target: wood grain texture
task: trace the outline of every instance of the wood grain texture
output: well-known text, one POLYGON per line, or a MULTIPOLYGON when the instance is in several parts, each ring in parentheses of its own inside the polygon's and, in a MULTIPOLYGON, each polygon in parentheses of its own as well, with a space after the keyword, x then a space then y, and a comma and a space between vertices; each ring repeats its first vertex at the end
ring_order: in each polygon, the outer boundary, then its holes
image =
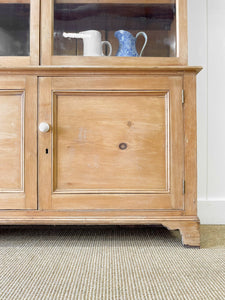
POLYGON ((168 133, 168 100, 167 93, 145 92, 130 93, 126 92, 67 92, 54 94, 53 113, 55 117, 53 128, 54 151, 53 166, 56 170, 53 191, 62 193, 87 192, 131 192, 153 193, 168 192, 168 133), (120 149, 120 144, 125 144, 126 149, 120 149))
POLYGON ((34 0, 0 0, 0 4, 16 4, 14 3, 23 4, 28 4, 32 1, 34 0))
POLYGON ((177 57, 179 57, 179 60, 180 64, 187 65, 188 63, 188 44, 187 25, 187 0, 180 0, 182 1, 177 1, 177 12, 178 10, 177 17, 177 26, 176 30, 177 34, 177 46, 178 44, 177 51, 177 57))
MULTIPOLYGON (((106 76, 104 75, 117 76, 124 75, 135 76, 140 75, 169 76, 182 76, 186 73, 194 73, 195 75, 201 71, 203 67, 197 66, 159 66, 153 65, 151 66, 141 65, 132 66, 134 65, 123 64, 123 60, 119 60, 120 66, 116 65, 109 65, 107 64, 103 65, 102 59, 108 59, 103 57, 99 57, 96 63, 100 62, 100 65, 81 66, 83 65, 79 64, 76 66, 39 66, 7 67, 0 66, 0 75, 25 75, 48 76, 64 76, 66 77, 71 76, 75 76, 84 75, 89 76, 92 74, 106 76)), ((107 63, 107 61, 104 62, 107 63)))
POLYGON ((0 96, 1 116, 0 120, 1 124, 0 139, 1 143, 0 152, 1 167, 0 168, 0 209, 33 209, 37 207, 37 146, 36 131, 37 105, 37 80, 35 77, 7 76, 0 78, 0 96))
POLYGON ((30 17, 31 22, 30 25, 30 65, 39 65, 40 45, 40 0, 31 0, 30 17))
POLYGON ((94 57, 94 59, 90 57, 78 56, 58 56, 56 55, 51 57, 51 65, 76 66, 95 66, 110 67, 115 68, 115 67, 119 68, 121 65, 129 67, 141 67, 162 66, 178 66, 185 65, 185 63, 181 62, 178 57, 115 57, 94 57))
POLYGON ((184 127, 185 141, 184 139, 185 145, 185 178, 186 182, 185 187, 186 191, 185 196, 185 211, 187 215, 197 215, 197 127, 196 122, 197 124, 196 107, 196 79, 195 74, 185 74, 184 79, 185 102, 184 107, 184 112, 185 120, 184 127))
POLYGON ((6 91, 0 90, 0 126, 1 130, 0 135, 0 192, 24 191, 24 123, 24 91, 6 91))
POLYGON ((52 78, 39 78, 39 102, 38 119, 38 123, 45 122, 50 125, 50 131, 45 133, 38 132, 38 167, 39 199, 38 205, 39 209, 50 209, 52 205, 51 202, 51 193, 52 177, 51 157, 52 153, 51 148, 51 129, 52 125, 51 108, 51 98, 52 96, 50 87, 52 82, 52 78), (48 149, 48 154, 46 154, 46 149, 48 149))
POLYGON ((19 57, 3 56, 5 57, 0 57, 0 68, 5 67, 13 67, 17 66, 18 67, 22 67, 30 65, 30 57, 19 57))
POLYGON ((37 106, 38 99, 37 95, 38 95, 37 77, 33 76, 27 76, 26 79, 25 94, 26 92, 25 107, 25 132, 24 136, 25 140, 24 139, 25 145, 25 158, 24 162, 25 174, 25 208, 28 209, 37 209, 37 198, 38 200, 37 191, 37 116, 38 104, 37 106))
POLYGON ((127 209, 151 209, 167 209, 171 208, 182 209, 183 205, 182 183, 183 173, 183 119, 181 98, 182 82, 182 77, 157 77, 153 76, 123 77, 92 77, 59 78, 40 78, 40 100, 39 121, 48 121, 52 128, 51 133, 39 134, 39 173, 40 205, 46 209, 127 209), (130 148, 125 151, 118 150, 118 144, 124 141, 127 139, 130 148), (50 149, 51 141, 55 153, 44 154, 46 148, 50 149), (49 179, 53 174, 53 180, 49 179), (44 117, 41 117, 43 111, 44 117))
POLYGON ((194 220, 185 220, 185 218, 181 219, 183 220, 175 221, 173 221, 171 220, 163 222, 162 224, 170 230, 174 230, 179 229, 180 232, 182 236, 182 243, 184 246, 195 247, 200 247, 200 223, 198 219, 194 220))
POLYGON ((51 65, 51 59, 53 52, 53 43, 54 13, 54 0, 42 0, 41 3, 41 48, 40 46, 41 52, 41 58, 40 63, 43 65, 51 65))
POLYGON ((129 219, 129 218, 133 219, 137 218, 138 219, 151 219, 160 218, 165 220, 168 219, 181 219, 193 220, 193 218, 197 221, 196 217, 188 217, 184 216, 184 211, 180 210, 164 210, 166 209, 157 210, 157 216, 155 210, 140 210, 142 209, 134 210, 123 210, 119 209, 115 210, 106 209, 102 210, 98 209, 98 210, 52 210, 37 210, 0 210, 0 219, 14 218, 25 219, 35 218, 46 219, 48 218, 53 219, 58 219, 62 218, 66 223, 66 219, 70 220, 74 218, 75 219, 87 219, 85 218, 94 219, 108 219, 112 218, 121 219, 129 219))
MULTIPOLYGON (((31 3, 30 44, 30 57, 0 57, 0 107, 0 145, 0 224, 160 224, 172 230, 179 229, 182 235, 184 245, 199 246, 199 221, 196 210, 196 180, 196 75, 202 68, 187 66, 187 0, 141 0, 138 4, 176 4, 176 19, 172 25, 172 36, 165 30, 162 37, 174 41, 175 34, 177 39, 177 47, 167 54, 175 57, 82 57, 53 55, 54 7, 54 0, 0 0, 0 3, 31 3), (51 130, 46 133, 38 132, 38 146, 37 142, 37 125, 41 122, 48 122, 51 130), (119 149, 119 143, 125 143, 129 146, 124 150, 119 149), (185 92, 185 105, 181 102, 182 88, 185 92), (184 177, 186 182, 186 190, 183 196, 183 181, 184 177), (37 190, 37 175, 39 185, 37 190)), ((57 0, 56 3, 93 3, 93 0, 57 0)), ((97 3, 117 3, 122 4, 117 0, 98 0, 97 3)), ((137 4, 137 0, 123 0, 123 4, 137 4)), ((148 56, 159 49, 147 50, 148 56)), ((82 45, 78 44, 77 52, 81 54, 82 45)), ((136 44, 140 50, 142 39, 136 44)), ((157 40, 157 31, 151 37, 157 40)), ((109 32, 109 37, 114 39, 113 32, 109 32)), ((165 50, 158 55, 165 55, 165 50)), ((104 31, 101 35, 106 38, 104 31)))

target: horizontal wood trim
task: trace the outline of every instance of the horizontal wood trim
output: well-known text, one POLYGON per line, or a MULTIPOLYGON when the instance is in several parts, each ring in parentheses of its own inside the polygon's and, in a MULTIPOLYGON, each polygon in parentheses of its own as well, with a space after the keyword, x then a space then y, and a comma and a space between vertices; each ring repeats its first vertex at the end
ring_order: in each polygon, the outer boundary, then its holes
POLYGON ((141 93, 141 90, 145 90, 147 93, 151 93, 154 89, 159 91, 165 95, 169 91, 170 87, 170 78, 166 77, 146 76, 134 76, 130 77, 118 75, 114 77, 110 76, 100 76, 99 77, 97 73, 96 76, 90 77, 54 77, 52 80, 52 89, 58 93, 59 89, 61 92, 68 91, 75 92, 83 91, 85 95, 87 90, 97 91, 109 93, 109 91, 116 92, 132 93, 133 92, 141 93), (158 85, 160 80, 160 86, 158 85))
MULTIPOLYGON (((39 218, 78 218, 97 218, 110 217, 108 218, 114 217, 127 218, 131 217, 132 218, 136 217, 143 218, 156 218, 156 210, 115 210, 99 210, 101 209, 95 210, 19 210, 5 210, 0 210, 0 218, 32 218, 30 217, 39 218)), ((164 218, 172 218, 181 217, 187 218, 184 211, 180 210, 167 210, 157 210, 157 217, 164 218)))
POLYGON ((52 209, 60 210, 60 209, 64 210, 77 209, 120 209, 124 210, 129 209, 171 209, 171 196, 166 194, 155 195, 137 194, 81 194, 77 195, 71 194, 62 194, 64 195, 56 194, 52 194, 52 209))
POLYGON ((29 66, 30 64, 30 56, 0 56, 0 68, 5 67, 13 67, 15 66, 20 67, 29 66))
POLYGON ((14 217, 4 218, 0 217, 0 224, 4 225, 8 224, 17 225, 162 225, 172 230, 179 229, 180 226, 188 222, 192 223, 194 222, 199 223, 199 219, 196 217, 183 218, 179 217, 164 217, 166 218, 158 217, 127 217, 128 218, 122 217, 73 217, 75 218, 67 217, 24 217, 20 218, 18 217, 12 218, 14 217))
POLYGON ((26 200, 25 198, 25 194, 21 192, 22 193, 17 192, 13 193, 12 192, 10 193, 1 193, 0 196, 0 209, 8 209, 11 207, 14 209, 24 209, 26 200))
POLYGON ((0 4, 30 4, 30 0, 0 0, 0 4))
POLYGON ((26 78, 23 76, 0 76, 0 90, 2 90, 7 92, 6 90, 11 90, 8 92, 12 93, 20 93, 24 91, 25 89, 26 78))
POLYGON ((133 91, 121 90, 120 91, 116 90, 109 91, 105 90, 98 90, 100 91, 92 90, 86 90, 78 91, 80 90, 76 91, 55 91, 54 95, 57 96, 82 96, 97 95, 111 96, 109 95, 118 96, 152 96, 165 97, 165 96, 167 93, 167 91, 154 91, 148 90, 150 91, 144 90, 138 90, 137 92, 133 91))
POLYGON ((70 66, 37 66, 9 67, 1 66, 1 59, 0 62, 0 75, 14 75, 25 75, 48 76, 74 76, 82 74, 87 75, 93 75, 93 72, 97 74, 113 74, 118 75, 122 74, 129 75, 147 74, 179 75, 185 72, 190 72, 195 74, 199 73, 203 68, 199 66, 160 66, 135 66, 137 67, 131 66, 80 66, 82 65, 69 67, 70 66))
POLYGON ((133 66, 133 68, 142 66, 144 67, 148 66, 149 67, 158 65, 159 66, 169 66, 174 65, 172 66, 186 65, 186 60, 183 60, 183 58, 175 57, 115 57, 96 57, 70 56, 52 56, 51 61, 51 65, 55 65, 90 66, 115 67, 125 66, 128 67, 133 66))
MULTIPOLYGON (((73 4, 82 3, 95 3, 102 4, 100 3, 110 4, 114 4, 112 3, 119 4, 137 4, 137 2, 136 0, 98 0, 95 1, 91 0, 56 0, 56 3, 59 4, 64 4, 75 3, 73 4)), ((176 2, 176 0, 140 0, 138 3, 139 4, 172 4, 176 2)), ((24 0, 20 0, 22 1, 24 0)))
POLYGON ((161 189, 163 190, 141 190, 123 189, 119 190, 113 189, 114 190, 100 189, 58 189, 54 190, 53 194, 95 194, 155 194, 168 194, 169 192, 169 190, 161 189))

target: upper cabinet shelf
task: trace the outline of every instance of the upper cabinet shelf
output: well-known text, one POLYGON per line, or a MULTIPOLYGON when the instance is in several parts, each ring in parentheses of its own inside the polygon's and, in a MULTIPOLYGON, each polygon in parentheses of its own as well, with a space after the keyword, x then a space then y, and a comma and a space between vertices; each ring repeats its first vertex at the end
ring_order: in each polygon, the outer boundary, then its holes
POLYGON ((0 66, 54 65, 97 66, 128 66, 187 65, 187 23, 186 0, 94 0, 0 0, 0 66))
POLYGON ((39 8, 40 4, 39 0, 0 0, 0 66, 16 66, 37 65, 39 62, 39 8))

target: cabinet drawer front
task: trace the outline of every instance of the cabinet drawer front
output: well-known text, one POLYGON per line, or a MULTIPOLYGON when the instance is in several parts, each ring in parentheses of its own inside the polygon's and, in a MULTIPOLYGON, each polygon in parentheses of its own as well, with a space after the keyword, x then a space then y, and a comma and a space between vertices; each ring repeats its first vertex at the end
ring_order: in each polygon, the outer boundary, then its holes
MULTIPOLYGON (((123 88, 118 88, 108 77, 108 83, 102 78, 94 78, 98 82, 96 90, 84 88, 87 78, 83 79, 83 87, 81 78, 68 78, 66 89, 62 89, 60 79, 40 78, 40 97, 39 122, 46 121, 50 123, 52 129, 47 133, 39 133, 40 144, 39 149, 40 203, 43 208, 71 209, 161 209, 182 208, 183 147, 181 130, 183 120, 181 103, 178 103, 177 95, 181 90, 181 81, 179 77, 170 80, 163 78, 160 86, 160 78, 156 81, 151 78, 145 77, 143 84, 148 85, 148 89, 141 89, 139 84, 132 86, 132 80, 127 79, 123 88), (42 179, 45 173, 48 178, 47 182, 42 179), (41 98, 45 95, 45 101, 41 98), (179 181, 180 187, 176 186, 179 181)), ((93 79, 89 78, 90 85, 94 87, 93 79)), ((138 82, 142 78, 137 78, 138 82)))

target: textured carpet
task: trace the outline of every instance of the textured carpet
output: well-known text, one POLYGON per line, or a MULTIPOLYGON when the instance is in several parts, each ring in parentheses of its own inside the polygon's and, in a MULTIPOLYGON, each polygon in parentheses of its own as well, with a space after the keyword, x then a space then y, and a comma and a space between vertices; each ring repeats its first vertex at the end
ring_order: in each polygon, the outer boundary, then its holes
POLYGON ((163 228, 151 227, 121 227, 117 226, 103 227, 70 227, 51 227, 47 226, 31 227, 2 227, 0 229, 0 300, 17 299, 21 300, 30 299, 55 299, 121 300, 172 299, 195 299, 208 300, 225 299, 225 226, 202 226, 202 249, 182 248, 179 232, 170 232, 163 228))

